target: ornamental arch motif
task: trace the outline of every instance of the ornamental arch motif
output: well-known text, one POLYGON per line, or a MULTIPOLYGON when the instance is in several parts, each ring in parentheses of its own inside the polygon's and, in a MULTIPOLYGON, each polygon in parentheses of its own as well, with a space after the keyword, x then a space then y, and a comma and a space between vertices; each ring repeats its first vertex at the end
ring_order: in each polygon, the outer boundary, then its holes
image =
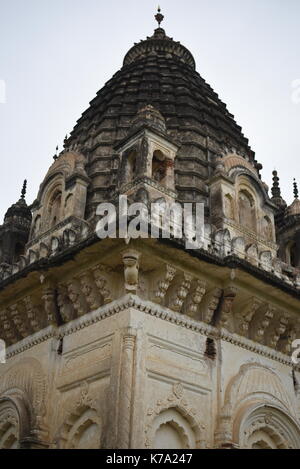
POLYGON ((0 385, 0 404, 6 403, 10 403, 12 409, 9 414, 15 411, 19 418, 20 438, 28 437, 30 433, 38 434, 41 432, 45 436, 44 418, 46 413, 45 401, 46 395, 46 380, 40 364, 36 359, 30 358, 25 358, 8 368, 1 378, 0 385))
POLYGON ((87 404, 83 404, 78 406, 77 406, 68 414, 55 439, 55 447, 62 449, 97 449, 101 448, 102 438, 102 423, 97 411, 94 407, 87 404))
POLYGON ((195 439, 195 435, 190 423, 182 414, 178 408, 170 408, 163 411, 154 419, 153 424, 152 432, 154 436, 153 441, 153 448, 158 449, 191 449, 196 447, 195 439))
POLYGON ((239 373, 231 379, 227 387, 224 404, 222 409, 216 434, 216 446, 227 446, 234 445, 244 448, 252 445, 281 448, 286 447, 300 447, 300 429, 296 421, 296 413, 295 404, 291 399, 277 374, 259 363, 252 363, 241 366, 239 373))
POLYGON ((102 437, 102 429, 101 420, 95 408, 92 408, 87 405, 83 405, 69 414, 61 428, 59 434, 55 440, 56 442, 56 447, 62 449, 100 449, 102 437))
POLYGON ((60 449, 100 449, 102 445, 102 436, 103 423, 96 404, 96 401, 91 398, 89 392, 89 385, 85 381, 80 388, 80 396, 77 402, 68 412, 54 439, 54 447, 60 449))
POLYGON ((247 411, 246 408, 240 418, 238 416, 234 423, 233 432, 233 443, 244 449, 300 449, 300 434, 299 427, 293 418, 281 409, 273 405, 252 403, 254 404, 249 405, 247 411))
POLYGON ((0 401, 0 449, 17 449, 19 446, 19 442, 21 437, 20 424, 20 418, 19 414, 20 410, 15 403, 12 398, 2 398, 0 401))
POLYGON ((196 449, 205 447, 205 432, 206 428, 200 421, 197 415, 197 411, 189 406, 188 402, 185 396, 184 389, 181 383, 177 383, 173 385, 172 392, 165 400, 158 400, 154 408, 149 408, 147 414, 147 419, 145 433, 146 437, 145 442, 145 448, 155 448, 158 436, 157 432, 160 430, 163 425, 168 425, 168 430, 176 432, 182 448, 196 449))

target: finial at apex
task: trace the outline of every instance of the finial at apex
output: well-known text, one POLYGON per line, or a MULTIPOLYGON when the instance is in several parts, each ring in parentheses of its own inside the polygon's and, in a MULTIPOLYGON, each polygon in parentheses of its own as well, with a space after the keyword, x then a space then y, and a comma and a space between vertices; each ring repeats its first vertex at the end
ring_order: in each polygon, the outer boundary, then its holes
POLYGON ((158 12, 155 16, 156 21, 158 22, 159 28, 161 24, 164 19, 164 15, 161 14, 161 9, 159 5, 158 8, 158 12))
POLYGON ((23 185, 21 193, 21 199, 24 200, 25 198, 27 186, 27 181, 25 178, 23 185))
POLYGON ((298 187, 295 177, 294 179, 293 185, 294 187, 294 195, 295 199, 298 199, 299 194, 298 187))

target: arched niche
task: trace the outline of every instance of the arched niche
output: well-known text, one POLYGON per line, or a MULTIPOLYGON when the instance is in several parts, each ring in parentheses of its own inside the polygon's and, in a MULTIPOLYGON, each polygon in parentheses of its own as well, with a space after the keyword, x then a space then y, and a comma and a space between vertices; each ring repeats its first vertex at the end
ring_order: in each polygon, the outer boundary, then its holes
POLYGON ((125 167, 125 183, 128 183, 134 180, 136 176, 137 170, 137 153, 136 149, 129 150, 126 156, 125 167))
POLYGON ((249 230, 255 232, 257 232, 256 204, 253 195, 246 189, 243 188, 239 190, 238 198, 239 216, 239 224, 249 230))
POLYGON ((0 449, 19 449, 20 433, 20 428, 19 417, 17 409, 13 402, 7 399, 0 399, 0 449))
POLYGON ((286 262, 293 267, 298 268, 300 263, 299 261, 300 259, 300 255, 298 252, 297 246, 295 241, 293 240, 289 242, 286 247, 286 262))
POLYGON ((17 263, 20 259, 21 256, 24 255, 25 251, 25 244, 20 242, 18 242, 15 244, 14 255, 14 263, 17 263))
POLYGON ((236 219, 235 218, 235 213, 234 200, 231 194, 226 194, 224 198, 224 213, 226 218, 232 220, 236 219))
POLYGON ((65 422, 62 426, 58 436, 56 439, 57 447, 64 449, 100 449, 102 437, 102 428, 101 421, 96 409, 86 405, 82 405, 73 410, 69 415, 65 422))
POLYGON ((283 410, 269 403, 265 404, 254 402, 244 409, 244 412, 240 411, 241 416, 238 416, 234 425, 234 440, 240 448, 245 449, 300 449, 300 434, 299 427, 294 419, 283 410))
POLYGON ((85 170, 85 157, 81 154, 72 151, 70 152, 64 152, 52 165, 46 175, 40 187, 38 195, 33 207, 33 222, 31 232, 31 240, 53 228, 60 222, 71 216, 84 219, 87 193, 87 188, 90 181, 85 170), (75 197, 68 197, 71 195, 75 197))
POLYGON ((155 419, 153 423, 153 435, 154 433, 153 446, 154 449, 191 449, 196 447, 196 440, 194 432, 189 422, 183 417, 179 411, 174 408, 170 408, 160 413, 155 419))
POLYGON ((31 239, 35 239, 39 234, 41 227, 41 216, 39 215, 37 215, 34 219, 32 226, 31 233, 31 239))
POLYGON ((62 190, 61 186, 57 186, 52 192, 49 197, 47 206, 47 210, 48 228, 51 228, 57 224, 60 220, 62 216, 62 190))
MULTIPOLYGON (((277 374, 269 368, 258 363, 249 363, 241 366, 239 372, 230 381, 226 389, 224 405, 220 413, 218 428, 216 434, 216 445, 219 447, 234 445, 242 448, 249 447, 251 442, 254 444, 254 440, 247 440, 245 434, 249 436, 253 434, 254 430, 265 432, 271 435, 271 428, 275 429, 281 436, 284 435, 285 444, 294 446, 298 444, 300 448, 300 438, 299 427, 295 420, 296 412, 296 404, 277 374), (273 427, 268 424, 272 421, 274 423, 273 427)), ((262 434, 256 434, 258 441, 262 441, 262 434)), ((280 443, 276 440, 277 448, 280 443)))
POLYGON ((262 238, 268 241, 272 241, 274 240, 273 227, 271 220, 268 216, 264 216, 262 219, 261 234, 262 238))
POLYGON ((64 218, 66 218, 72 215, 73 207, 74 197, 73 193, 69 193, 71 194, 68 194, 65 200, 64 205, 64 218))
POLYGON ((1 395, 0 400, 0 449, 17 449, 22 447, 22 440, 29 437, 32 423, 29 406, 24 393, 17 389, 9 391, 4 395, 1 395))
POLYGON ((154 180, 159 183, 163 185, 166 183, 167 169, 167 159, 163 153, 163 152, 159 150, 155 150, 153 153, 152 160, 152 173, 151 175, 154 180))
POLYGON ((33 433, 36 439, 40 436, 43 440, 47 432, 44 419, 46 412, 45 402, 46 394, 46 380, 40 362, 33 358, 24 358, 8 368, 6 372, 1 376, 0 387, 0 404, 3 402, 10 402, 17 411, 19 417, 20 433, 21 438, 28 438, 33 433))

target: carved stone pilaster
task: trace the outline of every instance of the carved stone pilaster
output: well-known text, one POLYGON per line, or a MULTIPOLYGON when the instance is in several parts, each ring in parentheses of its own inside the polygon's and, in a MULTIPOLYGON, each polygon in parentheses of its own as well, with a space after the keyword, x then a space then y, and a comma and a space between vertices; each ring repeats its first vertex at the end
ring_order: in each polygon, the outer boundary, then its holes
POLYGON ((232 436, 232 423, 231 416, 229 415, 222 415, 219 419, 219 423, 218 428, 215 434, 215 448, 221 449, 225 449, 231 448, 233 447, 232 436))
POLYGON ((124 449, 130 448, 131 421, 132 411, 133 379, 134 354, 136 339, 136 330, 129 328, 123 332, 122 348, 121 369, 119 393, 119 405, 118 428, 117 448, 124 449))

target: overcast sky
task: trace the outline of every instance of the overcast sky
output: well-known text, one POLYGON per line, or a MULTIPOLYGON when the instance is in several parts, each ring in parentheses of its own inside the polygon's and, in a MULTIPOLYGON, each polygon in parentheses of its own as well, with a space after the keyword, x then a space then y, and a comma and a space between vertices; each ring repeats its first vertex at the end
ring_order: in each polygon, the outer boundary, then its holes
MULTIPOLYGON (((150 0, 0 0, 0 140, 1 150, 0 191, 0 217, 2 218, 7 208, 19 199, 23 178, 28 178, 27 202, 31 203, 36 197, 39 185, 51 164, 56 145, 61 149, 65 134, 71 131, 75 123, 96 93, 121 66, 125 54, 133 44, 151 34, 156 25, 153 17, 158 3, 150 0)), ((263 179, 270 185, 274 167, 279 171, 283 193, 288 202, 292 201, 292 177, 300 178, 300 144, 299 140, 300 102, 300 0, 161 0, 162 11, 165 16, 164 27, 168 35, 184 44, 194 55, 198 71, 227 105, 248 138, 258 161, 263 164, 263 179)))

